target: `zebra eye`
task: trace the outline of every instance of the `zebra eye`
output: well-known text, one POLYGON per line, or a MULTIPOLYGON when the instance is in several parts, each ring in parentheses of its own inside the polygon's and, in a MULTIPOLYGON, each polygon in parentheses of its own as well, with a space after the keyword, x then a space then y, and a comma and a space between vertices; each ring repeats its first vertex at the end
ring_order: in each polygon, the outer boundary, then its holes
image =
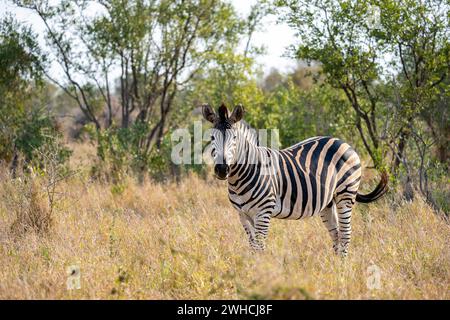
POLYGON ((213 136, 211 136, 211 141, 214 141, 215 139, 215 137, 213 136))

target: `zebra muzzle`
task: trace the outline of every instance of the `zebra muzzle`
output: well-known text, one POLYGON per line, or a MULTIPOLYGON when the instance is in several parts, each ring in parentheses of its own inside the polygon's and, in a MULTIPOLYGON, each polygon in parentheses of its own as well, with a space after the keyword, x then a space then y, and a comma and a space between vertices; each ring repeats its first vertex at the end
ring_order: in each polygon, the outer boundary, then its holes
POLYGON ((226 179, 229 172, 229 166, 226 164, 216 164, 214 168, 214 170, 216 177, 222 180, 226 179))

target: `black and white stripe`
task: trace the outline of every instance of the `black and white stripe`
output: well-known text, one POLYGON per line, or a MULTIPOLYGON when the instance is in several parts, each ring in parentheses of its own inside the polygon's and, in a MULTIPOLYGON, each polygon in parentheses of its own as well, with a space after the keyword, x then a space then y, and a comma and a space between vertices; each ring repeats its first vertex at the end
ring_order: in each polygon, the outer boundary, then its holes
POLYGON ((352 209, 356 201, 363 202, 370 202, 377 199, 387 191, 387 176, 383 175, 382 181, 370 195, 361 195, 357 193, 361 178, 361 165, 359 155, 346 143, 334 137, 314 137, 282 150, 277 150, 260 146, 255 131, 242 121, 243 109, 237 106, 229 118, 226 106, 220 106, 217 117, 209 106, 203 106, 204 117, 215 124, 212 136, 212 147, 216 174, 219 178, 228 180, 228 189, 230 202, 239 211, 241 221, 248 236, 251 247, 257 250, 264 249, 271 218, 288 219, 300 219, 316 215, 320 215, 332 238, 334 251, 346 256, 351 236, 351 219, 352 209))

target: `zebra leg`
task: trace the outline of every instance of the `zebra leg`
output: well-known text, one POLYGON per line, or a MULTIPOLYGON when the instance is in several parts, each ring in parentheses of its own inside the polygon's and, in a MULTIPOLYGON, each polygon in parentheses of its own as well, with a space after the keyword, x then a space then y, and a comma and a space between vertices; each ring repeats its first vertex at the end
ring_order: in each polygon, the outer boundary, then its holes
POLYGON ((330 207, 326 207, 320 214, 322 221, 327 229, 330 235, 333 242, 333 248, 335 253, 338 254, 339 244, 338 222, 337 218, 336 207, 335 203, 333 201, 330 207))
POLYGON ((255 232, 254 223, 253 219, 243 212, 239 212, 240 218, 240 220, 246 233, 248 237, 250 246, 253 248, 253 244, 255 243, 255 232))
POLYGON ((351 221, 352 209, 355 202, 354 197, 348 196, 349 195, 335 199, 336 204, 338 221, 339 227, 339 240, 340 246, 338 251, 341 256, 345 257, 348 252, 348 248, 351 238, 351 221))
POLYGON ((259 212, 259 213, 255 215, 254 219, 255 235, 255 242, 253 248, 253 249, 258 250, 263 250, 265 249, 265 245, 268 234, 271 216, 271 212, 265 211, 263 212, 259 212))

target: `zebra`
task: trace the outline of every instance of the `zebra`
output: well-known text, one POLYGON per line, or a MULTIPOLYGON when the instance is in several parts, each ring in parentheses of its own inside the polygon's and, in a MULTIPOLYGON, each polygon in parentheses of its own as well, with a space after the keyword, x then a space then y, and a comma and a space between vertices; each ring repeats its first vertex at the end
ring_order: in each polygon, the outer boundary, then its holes
POLYGON ((358 193, 361 177, 361 163, 358 155, 351 146, 337 138, 321 136, 309 138, 285 149, 278 150, 260 146, 256 132, 242 119, 245 112, 242 105, 237 105, 230 114, 223 103, 216 113, 210 105, 204 104, 202 108, 203 117, 214 125, 211 135, 211 153, 214 163, 214 173, 217 178, 228 182, 228 198, 232 205, 239 213, 240 220, 253 250, 264 250, 271 219, 299 219, 319 215, 331 237, 334 251, 337 255, 346 256, 351 238, 351 227, 352 209, 356 202, 368 203, 378 199, 387 192, 388 178, 387 173, 382 173, 381 180, 374 190, 366 195, 358 193))

